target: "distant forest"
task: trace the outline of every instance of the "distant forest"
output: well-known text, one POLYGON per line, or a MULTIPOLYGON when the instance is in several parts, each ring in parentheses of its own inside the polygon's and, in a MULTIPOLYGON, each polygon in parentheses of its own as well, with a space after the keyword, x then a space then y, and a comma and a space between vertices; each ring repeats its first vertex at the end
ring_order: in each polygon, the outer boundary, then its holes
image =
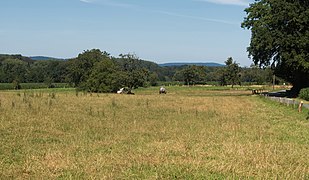
POLYGON ((18 85, 20 83, 45 83, 52 87, 54 83, 67 83, 74 87, 80 88, 88 91, 99 92, 115 92, 121 87, 127 87, 131 89, 142 87, 163 85, 170 84, 186 85, 211 84, 217 85, 254 84, 271 84, 273 80, 273 71, 269 68, 260 68, 256 66, 246 67, 240 67, 231 57, 227 59, 225 66, 215 66, 185 65, 181 65, 161 66, 153 62, 140 59, 133 54, 120 54, 119 57, 113 57, 107 52, 97 49, 93 49, 82 52, 75 58, 64 60, 50 59, 52 60, 36 60, 20 55, 0 55, 0 83, 14 83, 18 85))

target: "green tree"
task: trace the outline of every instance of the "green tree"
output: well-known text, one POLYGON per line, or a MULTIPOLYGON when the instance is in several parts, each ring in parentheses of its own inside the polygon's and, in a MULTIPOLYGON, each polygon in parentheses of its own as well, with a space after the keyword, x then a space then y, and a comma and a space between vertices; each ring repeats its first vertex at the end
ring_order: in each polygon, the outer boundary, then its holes
POLYGON ((152 72, 151 74, 150 72, 149 78, 149 82, 151 86, 157 86, 158 84, 159 77, 157 73, 156 72, 152 72))
POLYGON ((30 68, 28 75, 28 80, 29 82, 38 83, 44 82, 44 80, 47 75, 47 70, 48 72, 47 66, 47 62, 45 61, 37 61, 33 63, 30 68))
POLYGON ((260 66, 266 66, 271 65, 274 70, 276 75, 293 84, 292 95, 298 94, 301 88, 309 86, 309 1, 305 0, 258 0, 245 10, 247 14, 241 26, 244 28, 250 29, 252 34, 250 46, 248 48, 249 56, 253 58, 254 63, 260 66))
POLYGON ((30 65, 29 72, 27 76, 27 81, 30 82, 42 82, 49 81, 50 83, 59 82, 65 82, 65 78, 68 73, 67 70, 67 62, 63 61, 55 60, 46 60, 42 61, 36 61, 30 65))
POLYGON ((12 59, 8 58, 10 59, 6 59, 1 62, 2 65, 1 66, 2 70, 0 70, 4 72, 4 79, 0 81, 12 83, 14 81, 22 82, 26 82, 26 77, 28 73, 28 70, 27 63, 21 60, 17 59, 12 59))
POLYGON ((90 50, 87 50, 77 56, 79 57, 69 60, 68 65, 68 76, 70 80, 70 82, 76 86, 77 87, 84 86, 88 78, 95 63, 110 58, 108 53, 104 52, 102 52, 98 49, 94 49, 90 50))
POLYGON ((223 86, 227 86, 228 84, 228 79, 226 69, 220 69, 216 72, 220 74, 219 79, 220 85, 223 86))
POLYGON ((189 65, 191 66, 187 66, 183 69, 175 72, 177 73, 174 74, 174 80, 178 81, 182 81, 187 85, 204 84, 205 82, 206 76, 205 67, 203 66, 189 65))
POLYGON ((241 75, 241 73, 240 75, 241 70, 239 66, 236 62, 235 60, 234 62, 232 57, 229 57, 225 62, 226 66, 224 70, 223 68, 223 72, 221 80, 221 84, 223 85, 227 85, 228 83, 232 85, 232 89, 234 85, 239 84, 241 83, 240 79, 241 75))
POLYGON ((271 84, 273 80, 273 69, 272 71, 270 67, 262 68, 258 67, 260 66, 254 65, 252 65, 248 68, 243 68, 242 70, 242 74, 241 78, 242 82, 246 82, 252 84, 258 84, 260 85, 265 84, 271 84))
POLYGON ((105 59, 105 60, 97 62, 94 66, 86 83, 86 87, 88 91, 95 92, 116 92, 118 88, 122 85, 121 82, 117 81, 117 76, 115 75, 117 71, 115 65, 112 60, 108 59, 105 59))
POLYGON ((125 82, 125 86, 129 88, 129 90, 133 90, 132 89, 144 86, 149 78, 149 71, 145 68, 141 66, 141 62, 142 62, 136 55, 132 54, 120 54, 121 59, 119 63, 120 71, 121 69, 123 76, 124 74, 125 82))

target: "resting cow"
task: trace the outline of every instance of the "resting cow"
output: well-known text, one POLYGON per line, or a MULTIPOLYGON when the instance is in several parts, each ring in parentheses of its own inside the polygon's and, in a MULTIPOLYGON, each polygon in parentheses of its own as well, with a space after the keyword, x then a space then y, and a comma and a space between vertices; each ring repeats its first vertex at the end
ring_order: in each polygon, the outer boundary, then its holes
POLYGON ((159 91, 159 94, 163 94, 162 93, 166 94, 167 92, 165 88, 163 87, 161 87, 159 91))

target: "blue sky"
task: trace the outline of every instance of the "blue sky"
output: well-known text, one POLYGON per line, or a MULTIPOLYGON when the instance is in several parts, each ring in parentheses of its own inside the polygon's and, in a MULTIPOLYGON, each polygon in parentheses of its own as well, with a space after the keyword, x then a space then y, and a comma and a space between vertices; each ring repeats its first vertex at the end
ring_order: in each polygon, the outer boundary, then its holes
POLYGON ((0 0, 0 53, 17 54, 28 56, 40 55, 65 58, 71 58, 88 49, 97 48, 108 52, 114 56, 127 53, 134 53, 140 58, 158 63, 175 62, 214 62, 223 63, 228 57, 232 57, 242 66, 249 66, 251 61, 248 57, 246 49, 250 41, 250 31, 243 29, 239 26, 246 15, 244 10, 252 0, 125 0, 0 0))

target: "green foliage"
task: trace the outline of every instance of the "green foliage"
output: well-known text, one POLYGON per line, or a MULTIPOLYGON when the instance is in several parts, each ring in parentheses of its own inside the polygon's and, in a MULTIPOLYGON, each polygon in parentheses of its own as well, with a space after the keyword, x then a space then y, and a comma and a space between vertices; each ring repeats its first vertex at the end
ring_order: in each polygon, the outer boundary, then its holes
MULTIPOLYGON (((131 90, 140 87, 175 84, 176 85, 186 84, 190 85, 203 84, 219 84, 220 80, 222 84, 229 84, 228 76, 222 76, 225 72, 225 67, 213 67, 197 66, 193 65, 189 66, 172 66, 162 67, 153 62, 142 60, 133 54, 121 54, 119 58, 111 57, 109 54, 98 49, 87 50, 79 54, 78 57, 66 61, 58 60, 53 60, 35 61, 20 55, 0 55, 0 83, 9 83, 7 87, 2 84, 0 89, 13 89, 12 82, 15 80, 19 82, 23 89, 36 88, 57 87, 57 83, 68 83, 73 87, 83 90, 94 92, 115 92, 121 88, 126 87, 131 90)), ((243 81, 252 83, 257 82, 264 85, 272 75, 265 73, 260 68, 246 68, 246 72, 241 72, 243 81), (259 77, 252 76, 259 75, 259 77)))
POLYGON ((0 54, 0 61, 4 61, 6 59, 15 59, 25 62, 30 63, 28 62, 33 62, 33 60, 31 58, 23 56, 19 54, 12 55, 0 54))
MULTIPOLYGON (((44 83, 19 83, 20 89, 43 89, 48 88, 48 85, 44 83)), ((11 90, 15 89, 16 85, 16 83, 0 83, 0 90, 11 90)), ((70 85, 66 83, 53 83, 53 86, 56 88, 70 88, 70 85)))
POLYGON ((60 83, 66 82, 67 72, 66 65, 67 67, 67 61, 58 61, 54 60, 44 61, 34 61, 26 57, 19 55, 0 55, 0 83, 10 83, 14 80, 17 80, 22 83, 40 83, 45 82, 47 78, 51 78, 55 82, 60 83))
POLYGON ((176 72, 173 78, 177 81, 182 81, 187 85, 204 84, 205 84, 206 73, 206 69, 204 66, 200 66, 190 65, 191 66, 187 66, 183 69, 176 72))
POLYGON ((115 92, 119 88, 120 84, 117 79, 116 72, 116 68, 114 64, 111 60, 107 59, 107 60, 97 62, 94 66, 89 77, 86 82, 86 89, 87 89, 92 92, 115 92))
POLYGON ((26 80, 25 74, 29 73, 28 72, 27 67, 27 63, 22 61, 18 59, 6 59, 2 61, 1 64, 0 68, 3 73, 0 82, 12 82, 15 80, 22 82, 26 80))
POLYGON ((273 71, 270 67, 264 68, 260 68, 260 67, 255 65, 251 65, 250 68, 242 68, 241 77, 241 82, 246 82, 249 84, 256 84, 260 85, 267 84, 272 84, 273 71))
POLYGON ((237 84, 241 84, 240 78, 241 76, 240 71, 241 73, 241 68, 239 66, 236 62, 237 61, 233 61, 232 57, 229 57, 225 62, 226 66, 223 70, 222 68, 222 73, 220 81, 221 81, 221 85, 224 85, 231 84, 233 89, 233 86, 237 84))
POLYGON ((309 101, 309 88, 305 88, 301 89, 299 94, 299 98, 303 99, 307 101, 309 101))
POLYGON ((13 80, 12 85, 13 83, 13 88, 16 90, 21 89, 21 86, 18 80, 13 80))
POLYGON ((77 58, 69 60, 68 71, 69 72, 68 76, 71 82, 77 87, 86 82, 89 77, 91 73, 91 71, 95 63, 102 61, 106 59, 109 59, 109 54, 105 52, 102 52, 98 49, 91 49, 93 50, 89 50, 82 52, 84 53, 79 54, 77 58))
POLYGON ((149 75, 149 82, 151 86, 157 86, 158 84, 159 77, 157 73, 153 72, 149 75))
POLYGON ((75 86, 87 91, 94 92, 115 92, 122 87, 127 87, 131 90, 145 85, 148 79, 149 71, 146 69, 141 67, 140 64, 141 61, 134 55, 129 54, 125 55, 119 55, 122 57, 116 61, 114 58, 110 57, 108 53, 95 49, 89 50, 81 54, 75 59, 69 60, 69 76, 70 80, 75 86))
POLYGON ((248 48, 249 55, 253 60, 256 65, 263 66, 271 65, 275 70, 275 74, 280 77, 293 84, 293 93, 298 93, 301 88, 309 86, 309 16, 309 2, 301 0, 290 1, 288 0, 257 0, 256 2, 250 5, 250 7, 245 10, 247 12, 247 16, 242 24, 243 29, 244 28, 250 29, 252 34, 250 46, 248 48))
POLYGON ((124 86, 129 87, 127 88, 132 89, 145 86, 146 83, 149 78, 149 70, 141 66, 140 62, 141 62, 137 56, 133 54, 124 54, 126 55, 120 54, 121 59, 120 63, 118 63, 120 70, 123 74, 125 79, 124 84, 124 86))

